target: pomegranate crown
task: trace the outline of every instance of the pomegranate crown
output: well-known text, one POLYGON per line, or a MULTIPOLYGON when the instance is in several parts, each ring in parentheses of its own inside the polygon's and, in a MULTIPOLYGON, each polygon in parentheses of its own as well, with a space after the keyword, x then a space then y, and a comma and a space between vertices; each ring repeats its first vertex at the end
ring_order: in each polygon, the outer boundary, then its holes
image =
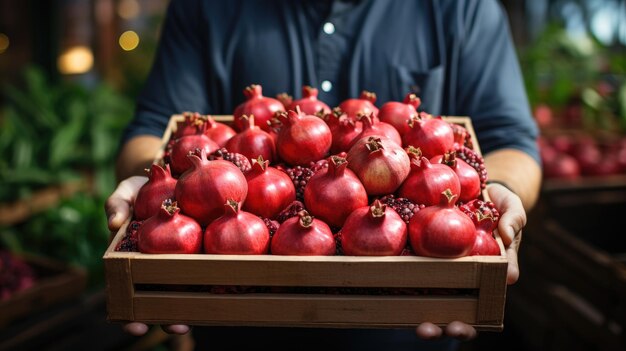
POLYGON ((376 199, 370 207, 370 212, 373 218, 380 218, 385 216, 386 206, 387 205, 383 203, 378 199, 376 199))
POLYGON ((313 223, 314 219, 314 217, 309 214, 307 210, 302 210, 298 212, 299 223, 302 227, 307 228, 311 227, 313 223))
POLYGON ((372 104, 375 103, 377 98, 376 93, 370 91, 364 90, 361 93, 359 98, 361 99, 370 101, 372 104))
POLYGON ((162 202, 161 209, 159 213, 168 217, 171 217, 178 213, 179 213, 180 209, 177 205, 177 202, 170 198, 169 198, 167 199, 166 199, 162 202))
POLYGON ((258 98, 263 97, 262 92, 262 86, 258 84, 251 84, 244 89, 244 95, 249 99, 254 98, 258 98))
POLYGON ((239 202, 236 201, 232 199, 227 199, 226 203, 224 205, 225 210, 225 214, 237 214, 239 211, 239 202))
POLYGON ((267 168, 269 164, 269 160, 264 160, 262 155, 260 155, 255 159, 251 159, 252 165, 252 169, 257 171, 264 172, 267 168))
POLYGON ((303 98, 310 98, 314 99, 317 98, 318 94, 318 89, 308 85, 304 85, 302 89, 302 94, 303 98))
POLYGON ((248 130, 258 128, 255 124, 255 118, 253 114, 245 115, 245 114, 240 117, 239 118, 241 122, 242 130, 248 130))
POLYGON ((372 136, 370 136, 365 144, 365 145, 370 152, 371 153, 381 151, 384 149, 384 145, 382 143, 382 139, 378 137, 372 136))
POLYGON ((416 94, 412 93, 408 93, 404 99, 403 103, 412 105, 413 107, 417 109, 421 104, 421 100, 416 94))

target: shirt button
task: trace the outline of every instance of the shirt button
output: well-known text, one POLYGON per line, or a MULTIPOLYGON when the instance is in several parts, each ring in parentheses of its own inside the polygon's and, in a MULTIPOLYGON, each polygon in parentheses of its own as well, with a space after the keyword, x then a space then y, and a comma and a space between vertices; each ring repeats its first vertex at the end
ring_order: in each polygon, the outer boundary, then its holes
POLYGON ((328 92, 332 90, 332 83, 330 81, 326 80, 323 80, 321 84, 321 88, 324 92, 328 92))
POLYGON ((330 35, 334 33, 335 31, 335 26, 330 22, 326 22, 323 26, 323 30, 326 34, 330 35))

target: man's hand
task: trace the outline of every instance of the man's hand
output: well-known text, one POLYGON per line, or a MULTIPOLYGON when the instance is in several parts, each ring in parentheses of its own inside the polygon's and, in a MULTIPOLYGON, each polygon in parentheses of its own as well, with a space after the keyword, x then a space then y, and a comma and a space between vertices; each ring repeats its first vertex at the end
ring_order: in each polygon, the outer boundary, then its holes
POLYGON ((116 189, 107 200, 105 204, 105 210, 108 221, 108 228, 113 234, 118 231, 125 221, 131 217, 131 208, 138 193, 140 188, 147 182, 148 178, 144 176, 133 176, 120 182, 116 189))
MULTIPOLYGON (((494 183, 489 185, 487 188, 488 195, 500 213, 500 217, 498 225, 497 231, 501 238, 506 249, 506 254, 508 262, 507 277, 507 285, 515 284, 519 277, 519 272, 517 252, 521 239, 521 232, 526 223, 526 213, 518 196, 502 185, 494 183)), ((474 339, 477 335, 477 331, 470 325, 459 321, 455 321, 448 324, 444 329, 432 323, 428 322, 422 323, 416 328, 416 332, 419 337, 423 339, 438 339, 444 335, 464 341, 474 339)))

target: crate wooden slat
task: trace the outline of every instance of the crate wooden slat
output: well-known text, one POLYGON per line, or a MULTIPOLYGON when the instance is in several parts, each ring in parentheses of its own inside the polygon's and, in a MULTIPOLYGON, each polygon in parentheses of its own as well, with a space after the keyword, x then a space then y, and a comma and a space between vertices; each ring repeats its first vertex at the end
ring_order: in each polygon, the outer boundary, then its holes
POLYGON ((70 300, 80 295, 86 287, 87 277, 86 271, 82 268, 72 267, 54 260, 42 257, 32 256, 24 256, 23 259, 40 275, 36 280, 33 286, 29 288, 16 293, 8 299, 4 301, 0 301, 0 328, 18 319, 43 310, 58 303, 70 300))
MULTIPOLYGON (((502 252, 500 256, 475 256, 452 259, 442 259, 413 256, 364 257, 344 256, 211 255, 152 255, 133 252, 116 252, 115 248, 127 229, 123 227, 116 235, 104 255, 109 321, 138 321, 154 324, 184 323, 194 325, 208 325, 383 328, 412 327, 426 321, 442 325, 458 320, 474 325, 479 330, 502 331, 505 305, 507 261, 502 240, 496 237, 502 252), (292 293, 260 292, 223 294, 201 289, 207 286, 280 287, 293 288, 358 288, 356 293, 347 294, 327 293, 292 293), (389 293, 393 288, 426 291, 421 293, 389 293), (388 289, 380 294, 364 294, 361 289, 388 289)), ((476 151, 481 153, 468 117, 444 117, 449 121, 463 125, 471 134, 476 151)), ((182 115, 172 116, 163 140, 165 146, 182 115)), ((213 116, 217 121, 230 123, 232 116, 213 116)), ((161 158, 161 152, 154 161, 161 158)))

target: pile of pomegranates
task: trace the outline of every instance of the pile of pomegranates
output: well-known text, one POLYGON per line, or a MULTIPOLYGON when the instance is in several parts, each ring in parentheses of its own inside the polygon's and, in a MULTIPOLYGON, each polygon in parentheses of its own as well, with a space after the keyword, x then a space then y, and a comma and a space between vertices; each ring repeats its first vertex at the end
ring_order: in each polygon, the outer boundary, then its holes
POLYGON ((546 134, 539 138, 538 142, 544 173, 544 179, 559 179, 572 180, 590 177, 604 177, 622 174, 626 174, 626 137, 609 136, 599 137, 583 133, 558 133, 546 134))
POLYGON ((275 98, 264 96, 260 85, 250 85, 243 93, 248 98, 234 110, 232 124, 219 123, 206 114, 184 112, 165 147, 164 157, 147 171, 149 180, 141 189, 134 203, 134 216, 116 250, 149 253, 170 253, 387 256, 412 254, 432 257, 453 258, 470 255, 501 255, 493 233, 499 217, 494 205, 482 197, 487 175, 482 157, 475 152, 468 131, 462 126, 419 110, 420 98, 409 93, 403 101, 388 101, 376 107, 376 93, 365 91, 357 98, 348 99, 332 109, 317 98, 317 89, 304 86, 301 98, 294 98, 285 93, 275 98))

